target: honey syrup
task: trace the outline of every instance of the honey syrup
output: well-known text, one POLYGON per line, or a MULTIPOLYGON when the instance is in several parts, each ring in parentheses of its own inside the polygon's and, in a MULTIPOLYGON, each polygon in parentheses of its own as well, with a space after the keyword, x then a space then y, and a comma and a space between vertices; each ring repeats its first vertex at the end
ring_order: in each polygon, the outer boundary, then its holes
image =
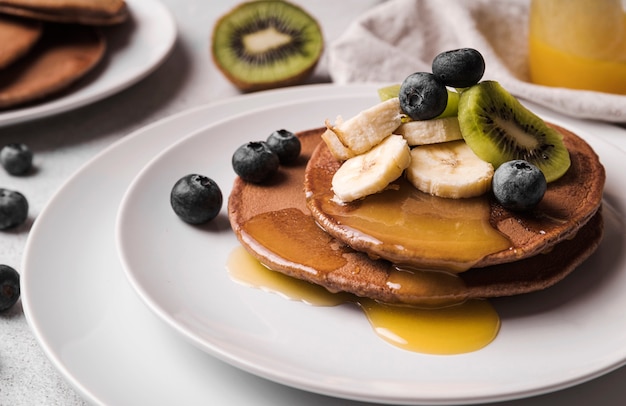
MULTIPOLYGON (((230 276, 236 281, 247 286, 278 294, 286 298, 317 306, 334 306, 352 304, 359 306, 365 314, 374 332, 382 339, 390 344, 405 350, 427 354, 448 355, 472 352, 484 347, 494 340, 500 327, 500 320, 496 311, 487 300, 469 300, 458 303, 448 303, 444 305, 419 307, 383 304, 370 299, 362 298, 344 292, 332 293, 322 287, 272 271, 261 264, 239 245, 230 255, 227 265, 230 276)), ((396 278, 395 283, 404 284, 396 278)))
POLYGON ((419 258, 427 267, 459 272, 469 269, 477 262, 489 254, 501 251, 510 247, 510 240, 490 225, 490 203, 484 196, 461 199, 445 199, 430 195, 419 191, 402 177, 384 191, 370 196, 355 203, 343 204, 335 202, 331 191, 320 199, 322 203, 322 210, 330 220, 340 228, 362 236, 371 242, 370 246, 373 252, 385 253, 384 257, 402 263, 407 258, 419 258))

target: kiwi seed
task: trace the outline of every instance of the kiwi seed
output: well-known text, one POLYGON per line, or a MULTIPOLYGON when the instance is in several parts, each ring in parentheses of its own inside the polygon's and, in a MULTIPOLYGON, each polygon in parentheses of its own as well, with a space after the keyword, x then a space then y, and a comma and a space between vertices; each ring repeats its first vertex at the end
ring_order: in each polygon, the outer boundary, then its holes
POLYGON ((458 114, 460 128, 464 139, 477 156, 490 163, 496 168, 505 162, 518 159, 526 160, 540 168, 549 183, 566 173, 571 163, 569 153, 563 142, 561 135, 523 105, 496 81, 484 81, 463 91, 459 99, 458 114))
POLYGON ((217 66, 230 81, 243 91, 255 91, 298 84, 303 82, 313 71, 322 54, 324 42, 321 30, 317 21, 302 8, 282 0, 257 0, 240 4, 218 20, 213 31, 212 40, 212 56, 217 66))

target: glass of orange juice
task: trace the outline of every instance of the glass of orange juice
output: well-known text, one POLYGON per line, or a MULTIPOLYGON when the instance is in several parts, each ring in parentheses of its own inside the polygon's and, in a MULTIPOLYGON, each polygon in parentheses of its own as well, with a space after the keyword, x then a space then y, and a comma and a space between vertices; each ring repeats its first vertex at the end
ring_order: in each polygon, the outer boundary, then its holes
POLYGON ((613 93, 626 94, 626 14, 621 0, 531 0, 529 23, 529 57, 530 77, 532 82, 548 86, 590 90, 613 93))

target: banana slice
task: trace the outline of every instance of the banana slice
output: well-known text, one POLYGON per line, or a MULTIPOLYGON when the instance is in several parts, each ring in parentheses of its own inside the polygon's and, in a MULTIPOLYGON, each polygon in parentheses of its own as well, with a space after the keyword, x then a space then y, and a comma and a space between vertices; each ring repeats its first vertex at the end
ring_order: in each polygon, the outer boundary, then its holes
POLYGON ((403 171, 409 166, 411 159, 410 150, 406 141, 401 135, 390 135, 377 145, 365 153, 346 160, 333 176, 332 183, 332 188, 337 198, 343 202, 350 202, 384 190, 390 183, 402 175, 403 171))
MULTIPOLYGON (((336 137, 343 146, 354 155, 362 154, 368 151, 392 133, 401 123, 403 115, 399 103, 399 99, 396 97, 377 104, 361 112, 355 116, 345 121, 340 119, 332 126, 328 121, 326 124, 329 131, 335 134, 336 137)), ((331 152, 335 152, 336 146, 329 145, 331 152)), ((326 138, 333 139, 330 133, 326 138)))
POLYGON ((427 120, 411 121, 401 124, 393 133, 401 135, 408 141, 409 146, 413 146, 453 141, 463 139, 459 124, 458 117, 450 117, 427 120))
MULTIPOLYGON (((326 122, 327 129, 321 136, 322 140, 325 142, 331 153, 336 159, 340 161, 344 161, 356 155, 354 152, 344 145, 334 132, 330 128, 333 126, 326 122)), ((335 126, 340 126, 343 121, 341 116, 337 116, 335 123, 335 126)))
POLYGON ((437 196, 447 198, 464 198, 482 195, 490 189, 494 170, 491 164, 478 158, 465 142, 461 140, 443 143, 433 144, 414 147, 411 151, 411 163, 406 171, 406 178, 419 190, 437 196))

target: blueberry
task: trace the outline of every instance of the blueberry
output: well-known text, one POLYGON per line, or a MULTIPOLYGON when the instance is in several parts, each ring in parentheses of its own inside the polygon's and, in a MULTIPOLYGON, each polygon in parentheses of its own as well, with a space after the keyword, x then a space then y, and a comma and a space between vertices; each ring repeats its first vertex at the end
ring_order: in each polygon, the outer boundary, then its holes
POLYGON ((26 198, 20 193, 16 191, 0 188, 0 230, 6 229, 20 225, 27 219, 29 206, 26 198))
POLYGON ((223 200, 222 192, 216 182, 208 177, 196 174, 189 174, 179 179, 172 188, 170 195, 170 203, 175 213, 184 221, 191 224, 200 224, 205 223, 215 218, 221 209, 223 200))
POLYGON ((0 163, 10 175, 24 175, 32 166, 33 154, 29 147, 24 144, 16 143, 12 143, 4 146, 0 151, 0 163))
POLYGON ((463 48, 440 53, 434 59, 432 65, 432 71, 439 81, 447 86, 458 88, 464 88, 472 86, 478 83, 484 74, 485 68, 485 62, 483 57, 479 51, 471 48, 463 48))
POLYGON ((234 153, 232 157, 232 165, 236 174, 246 181, 254 183, 260 183, 268 179, 275 174, 278 170, 280 163, 278 155, 268 146, 267 142, 261 141, 249 142, 239 147, 234 153))
POLYGON ((275 152, 278 156, 280 164, 288 164, 294 162, 299 157, 301 150, 301 144, 299 138, 294 133, 284 129, 283 129, 272 132, 269 136, 266 141, 271 150, 275 152))
POLYGON ((544 195, 547 189, 547 184, 545 176, 539 168, 532 164, 524 160, 512 160, 504 163, 498 167, 494 174, 492 182, 492 187, 493 193, 497 201, 504 207, 511 210, 520 211, 530 210, 540 202, 544 195))
POLYGON ((445 109, 447 104, 448 94, 446 87, 436 79, 433 74, 425 72, 417 72, 408 76, 401 85, 399 93, 400 108, 413 120, 425 120, 434 118, 441 114, 445 109))
POLYGON ((3 312, 11 308, 17 301, 20 296, 20 283, 19 285, 20 278, 18 272, 10 266, 0 264, 0 312, 3 312))

